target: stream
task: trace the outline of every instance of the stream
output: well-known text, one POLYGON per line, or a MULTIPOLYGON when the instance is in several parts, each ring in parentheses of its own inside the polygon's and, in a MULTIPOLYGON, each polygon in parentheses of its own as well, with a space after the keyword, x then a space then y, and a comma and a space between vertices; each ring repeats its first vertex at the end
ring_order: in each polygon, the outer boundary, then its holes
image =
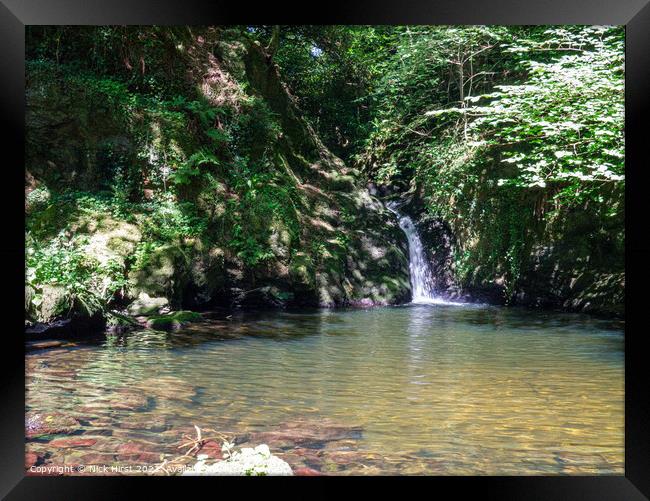
POLYGON ((231 319, 215 319, 172 333, 145 330, 90 343, 27 353, 27 416, 56 414, 79 423, 29 438, 26 449, 39 455, 45 464, 151 464, 178 454, 183 434, 194 435, 193 425, 226 433, 248 445, 263 443, 292 466, 342 474, 623 474, 624 449, 624 398, 623 333, 620 325, 575 314, 544 313, 485 306, 413 305, 351 310, 323 310, 234 315, 231 319))

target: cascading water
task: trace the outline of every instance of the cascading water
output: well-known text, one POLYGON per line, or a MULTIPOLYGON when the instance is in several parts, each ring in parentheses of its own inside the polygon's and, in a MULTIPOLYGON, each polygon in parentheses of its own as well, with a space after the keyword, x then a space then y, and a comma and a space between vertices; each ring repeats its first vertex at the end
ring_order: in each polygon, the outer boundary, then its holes
POLYGON ((399 205, 395 202, 390 202, 385 206, 398 217, 399 226, 405 234, 407 238, 409 251, 409 264, 410 278, 412 289, 412 302, 420 304, 454 304, 438 297, 436 297, 433 276, 430 266, 426 259, 423 246, 415 226, 411 218, 398 212, 397 208, 399 205))

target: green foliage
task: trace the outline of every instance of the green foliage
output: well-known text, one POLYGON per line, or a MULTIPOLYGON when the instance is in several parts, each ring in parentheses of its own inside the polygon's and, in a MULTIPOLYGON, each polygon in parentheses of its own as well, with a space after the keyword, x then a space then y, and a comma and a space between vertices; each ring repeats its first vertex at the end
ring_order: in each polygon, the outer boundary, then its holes
POLYGON ((427 114, 432 108, 437 109, 464 101, 465 96, 487 90, 501 78, 509 59, 500 57, 499 46, 506 33, 506 28, 478 26, 468 27, 438 27, 423 26, 406 28, 400 35, 395 55, 384 69, 384 74, 376 85, 372 97, 374 112, 372 119, 373 129, 367 137, 365 149, 355 159, 382 182, 409 180, 416 174, 418 165, 434 158, 439 138, 445 141, 460 124, 456 118, 440 117, 433 121, 427 114))
POLYGON ((515 291, 534 242, 559 236, 574 213, 589 212, 594 232, 602 234, 599 225, 614 233, 622 264, 624 156, 623 127, 623 29, 615 27, 570 26, 545 28, 464 27, 452 28, 418 27, 400 39, 397 55, 377 88, 377 114, 365 151, 356 158, 375 181, 422 195, 429 213, 450 222, 459 237, 455 268, 462 283, 478 284, 500 275, 509 298, 515 291))
POLYGON ((49 190, 44 187, 37 187, 27 194, 26 199, 26 208, 28 212, 33 212, 42 210, 46 208, 50 200, 51 195, 49 190))
POLYGON ((237 165, 235 178, 232 186, 239 197, 229 199, 227 213, 232 229, 232 238, 230 245, 247 266, 254 266, 275 256, 269 244, 273 225, 286 228, 293 242, 299 237, 300 228, 296 206, 297 193, 295 187, 290 180, 276 173, 266 172, 265 164, 257 164, 241 161, 237 165))
POLYGON ((75 306, 90 315, 103 312, 107 303, 112 299, 115 294, 125 286, 126 282, 121 265, 112 259, 103 265, 83 251, 83 246, 86 242, 84 238, 70 238, 63 233, 43 245, 28 238, 26 253, 26 284, 32 286, 36 292, 33 302, 36 307, 40 306, 41 298, 40 291, 44 285, 58 285, 64 287, 75 306))
MULTIPOLYGON (((90 190, 84 192, 86 182, 69 190, 70 178, 44 178, 54 188, 51 201, 46 191, 35 190, 27 201, 27 229, 36 270, 35 285, 58 282, 73 290, 90 290, 110 274, 113 284, 132 270, 144 269, 158 250, 168 244, 185 248, 192 241, 217 242, 242 259, 246 266, 256 266, 274 257, 270 244, 271 224, 288 232, 291 246, 298 241, 300 230, 296 208, 299 199, 294 180, 276 168, 277 143, 281 132, 279 120, 262 97, 242 94, 238 101, 215 106, 197 87, 187 84, 188 59, 185 52, 197 38, 190 30, 169 28, 134 28, 112 27, 83 28, 29 28, 28 33, 28 74, 32 87, 43 94, 45 102, 70 115, 84 132, 80 142, 92 171, 90 190), (143 237, 119 271, 105 269, 84 260, 83 243, 72 235, 80 217, 96 218, 106 215, 138 225, 143 237), (93 110, 97 114, 85 117, 86 110, 93 110)), ((35 159, 50 158, 50 152, 38 149, 47 142, 37 138, 29 149, 35 159)), ((109 287, 101 297, 107 304, 115 287, 109 287)))
MULTIPOLYGON (((459 238, 455 268, 462 282, 478 284, 499 277, 510 297, 525 270, 533 243, 560 238, 573 221, 587 221, 584 232, 593 233, 584 253, 610 248, 613 262, 621 261, 624 240, 623 29, 615 27, 381 26, 273 26, 214 28, 181 27, 27 27, 28 102, 27 166, 41 184, 26 197, 28 281, 39 294, 44 284, 60 284, 87 309, 105 308, 120 297, 128 271, 145 269, 159 249, 171 245, 180 249, 217 247, 255 273, 279 257, 303 255, 310 266, 343 262, 352 236, 340 228, 326 237, 304 227, 305 195, 290 165, 302 154, 283 129, 287 116, 278 116, 276 102, 248 87, 243 59, 232 56, 252 38, 262 42, 296 100, 299 110, 333 152, 362 168, 370 180, 423 202, 426 215, 446 220, 459 238), (82 221, 106 216, 137 225, 142 237, 124 263, 100 264, 87 256, 83 235, 76 231, 82 221)), ((359 217, 352 208, 340 207, 340 221, 348 227, 359 217)), ((350 176, 332 176, 343 184, 350 176)))
MULTIPOLYGON (((388 26, 281 26, 280 31, 280 40, 274 59, 291 91, 296 96, 298 105, 324 142, 332 151, 346 160, 357 151, 369 129, 370 111, 369 96, 393 50, 401 28, 388 26)), ((252 34, 268 45, 271 35, 271 27, 256 27, 252 34)))
POLYGON ((180 185, 189 184, 194 179, 200 176, 201 172, 200 167, 203 165, 218 165, 219 161, 216 156, 208 151, 200 150, 190 156, 187 161, 177 167, 170 175, 168 179, 175 184, 180 185))
POLYGON ((263 99, 254 96, 249 98, 243 103, 243 107, 232 126, 230 136, 232 137, 233 147, 235 154, 244 157, 250 156, 255 160, 271 152, 281 133, 281 129, 278 122, 279 118, 271 110, 263 99))
POLYGON ((624 107, 623 93, 624 89, 623 69, 624 51, 623 31, 617 28, 588 27, 578 32, 573 32, 563 28, 546 30, 544 40, 519 39, 505 50, 533 59, 539 51, 554 50, 558 55, 548 62, 525 59, 521 64, 528 69, 529 78, 522 85, 499 85, 494 92, 469 98, 471 102, 490 101, 483 106, 474 105, 454 110, 472 116, 470 131, 475 133, 482 148, 502 148, 502 162, 513 164, 517 170, 517 176, 500 180, 500 184, 525 187, 544 187, 549 183, 571 184, 577 192, 578 187, 592 181, 599 182, 622 181, 624 168, 623 131, 624 107))
POLYGON ((41 289, 45 285, 59 285, 65 288, 81 309, 91 313, 101 312, 106 313, 111 303, 123 295, 127 282, 127 274, 130 269, 144 269, 157 249, 171 243, 183 247, 185 239, 204 235, 207 224, 205 218, 198 214, 193 204, 177 202, 171 198, 144 203, 134 203, 116 199, 109 193, 91 193, 71 191, 61 194, 52 194, 47 205, 33 208, 27 219, 26 258, 26 283, 34 287, 37 292, 35 302, 39 302, 41 289), (142 233, 142 239, 136 247, 135 252, 123 261, 110 259, 103 264, 94 259, 86 248, 89 242, 90 235, 85 228, 85 221, 100 221, 106 216, 125 221, 136 222, 142 233), (58 233, 53 234, 53 230, 58 228, 58 233))

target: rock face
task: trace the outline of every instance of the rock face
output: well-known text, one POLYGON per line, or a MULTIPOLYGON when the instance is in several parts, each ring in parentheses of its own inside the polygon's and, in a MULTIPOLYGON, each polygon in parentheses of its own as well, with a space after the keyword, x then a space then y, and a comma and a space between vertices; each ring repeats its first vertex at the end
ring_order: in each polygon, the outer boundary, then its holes
MULTIPOLYGON (((224 40, 222 31, 208 30, 196 36, 177 62, 188 70, 181 75, 196 81, 200 99, 206 98, 212 105, 238 107, 245 100, 260 102, 277 118, 278 132, 257 154, 270 156, 273 179, 292 194, 292 228, 280 217, 261 218, 256 235, 264 235, 265 259, 246 261, 232 244, 235 237, 232 228, 226 227, 220 240, 215 241, 210 230, 194 238, 179 238, 167 244, 151 246, 146 262, 135 263, 134 255, 148 232, 136 216, 123 220, 106 212, 79 218, 72 233, 88 236, 83 252, 100 264, 119 267, 128 281, 114 300, 127 307, 130 315, 159 315, 166 309, 208 309, 216 307, 262 308, 393 304, 408 301, 410 294, 406 240, 390 213, 364 186, 359 172, 347 166, 327 149, 301 114, 272 61, 259 44, 243 36, 224 40)), ((66 94, 64 76, 32 64, 27 80, 28 173, 33 185, 51 189, 73 188, 85 191, 97 190, 108 182, 103 158, 118 158, 126 166, 149 156, 133 131, 117 121, 107 109, 95 114, 86 100, 66 94)), ((216 183, 202 179, 176 193, 177 201, 187 203, 211 217, 209 225, 225 226, 219 218, 225 209, 218 204, 239 197, 215 169, 216 183)), ((46 319, 65 318, 66 295, 54 289, 47 291, 47 304, 40 307, 46 319)), ((177 138, 188 157, 196 149, 196 138, 177 138)), ((26 311, 33 308, 31 289, 26 291, 26 311)), ((34 196, 29 210, 38 210, 38 197, 34 196)), ((149 188, 147 198, 157 197, 149 188)))
POLYGON ((439 218, 421 218, 416 228, 422 237, 422 241, 429 260, 434 281, 434 287, 438 290, 443 291, 446 295, 453 296, 457 288, 453 270, 454 236, 449 225, 439 218))
POLYGON ((616 266, 602 266, 597 260, 597 256, 584 255, 579 246, 575 246, 568 242, 556 242, 549 245, 535 245, 531 251, 531 258, 527 265, 522 283, 515 297, 517 304, 546 307, 560 308, 571 311, 580 311, 624 318, 625 284, 625 273, 616 266))
POLYGON ((48 322, 61 315, 65 315, 67 310, 72 309, 72 299, 64 287, 53 285, 45 285, 42 289, 42 302, 40 306, 40 317, 43 321, 48 322))
MULTIPOLYGON (((157 300, 166 298, 170 302, 178 303, 181 296, 183 285, 188 264, 182 251, 178 246, 168 245, 157 249, 151 256, 147 265, 140 269, 130 271, 128 275, 130 294, 137 298, 151 296, 157 300)), ((165 306, 161 303, 159 307, 165 306)))
MULTIPOLYGON (((598 224, 598 220, 577 212, 573 217, 532 223, 527 237, 521 244, 522 263, 508 304, 591 313, 612 317, 624 317, 625 279, 621 250, 598 224)), ((417 226, 428 255, 440 295, 448 298, 505 305, 507 298, 503 267, 491 265, 480 265, 461 277, 454 258, 469 247, 486 245, 487 235, 482 234, 480 228, 465 228, 462 217, 453 224, 426 215, 421 206, 414 202, 411 209, 416 211, 417 226)), ((617 222, 612 222, 614 232, 617 222)), ((497 261, 506 259, 500 256, 497 261)))
POLYGON ((191 470, 184 471, 182 475, 187 476, 213 475, 216 476, 293 476, 292 468, 284 461, 277 457, 272 455, 267 445, 263 444, 253 448, 242 448, 240 452, 234 452, 230 458, 213 464, 206 464, 207 455, 198 455, 199 460, 191 470))
MULTIPOLYGON (((216 301, 239 307, 323 306, 328 307, 353 305, 363 301, 373 304, 394 304, 408 300, 410 292, 406 243, 403 235, 381 203, 361 184, 358 172, 349 168, 326 148, 312 129, 301 117, 292 97, 283 84, 276 68, 259 45, 249 41, 240 46, 237 58, 223 58, 224 68, 248 82, 251 94, 262 99, 279 118, 282 133, 278 139, 276 168, 298 194, 297 216, 299 228, 299 244, 292 244, 288 229, 278 220, 269 221, 269 245, 273 255, 260 265, 248 267, 226 250, 222 260, 215 260, 215 269, 201 273, 205 278, 223 272, 224 280, 211 280, 221 283, 222 290, 207 291, 216 301)), ((189 289, 198 289, 191 284, 189 289)))

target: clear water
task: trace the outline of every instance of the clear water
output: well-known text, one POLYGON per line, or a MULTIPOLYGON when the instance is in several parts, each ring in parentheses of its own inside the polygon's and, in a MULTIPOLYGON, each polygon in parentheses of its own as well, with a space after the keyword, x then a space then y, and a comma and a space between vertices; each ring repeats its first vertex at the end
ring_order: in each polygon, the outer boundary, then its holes
POLYGON ((39 453, 48 464, 116 464, 152 462, 178 455, 183 433, 194 435, 193 425, 222 432, 252 446, 265 442, 295 468, 306 466, 328 473, 353 474, 622 474, 624 446, 624 382, 622 325, 573 314, 544 313, 498 307, 412 304, 399 307, 250 314, 212 320, 175 333, 141 331, 88 344, 27 353, 27 410, 29 414, 56 412, 79 419, 76 436, 96 439, 92 446, 53 447, 51 436, 28 441, 27 450, 39 453), (120 445, 135 444, 151 454, 138 457, 119 455, 120 445), (296 433, 311 436, 311 442, 296 439, 296 433))

